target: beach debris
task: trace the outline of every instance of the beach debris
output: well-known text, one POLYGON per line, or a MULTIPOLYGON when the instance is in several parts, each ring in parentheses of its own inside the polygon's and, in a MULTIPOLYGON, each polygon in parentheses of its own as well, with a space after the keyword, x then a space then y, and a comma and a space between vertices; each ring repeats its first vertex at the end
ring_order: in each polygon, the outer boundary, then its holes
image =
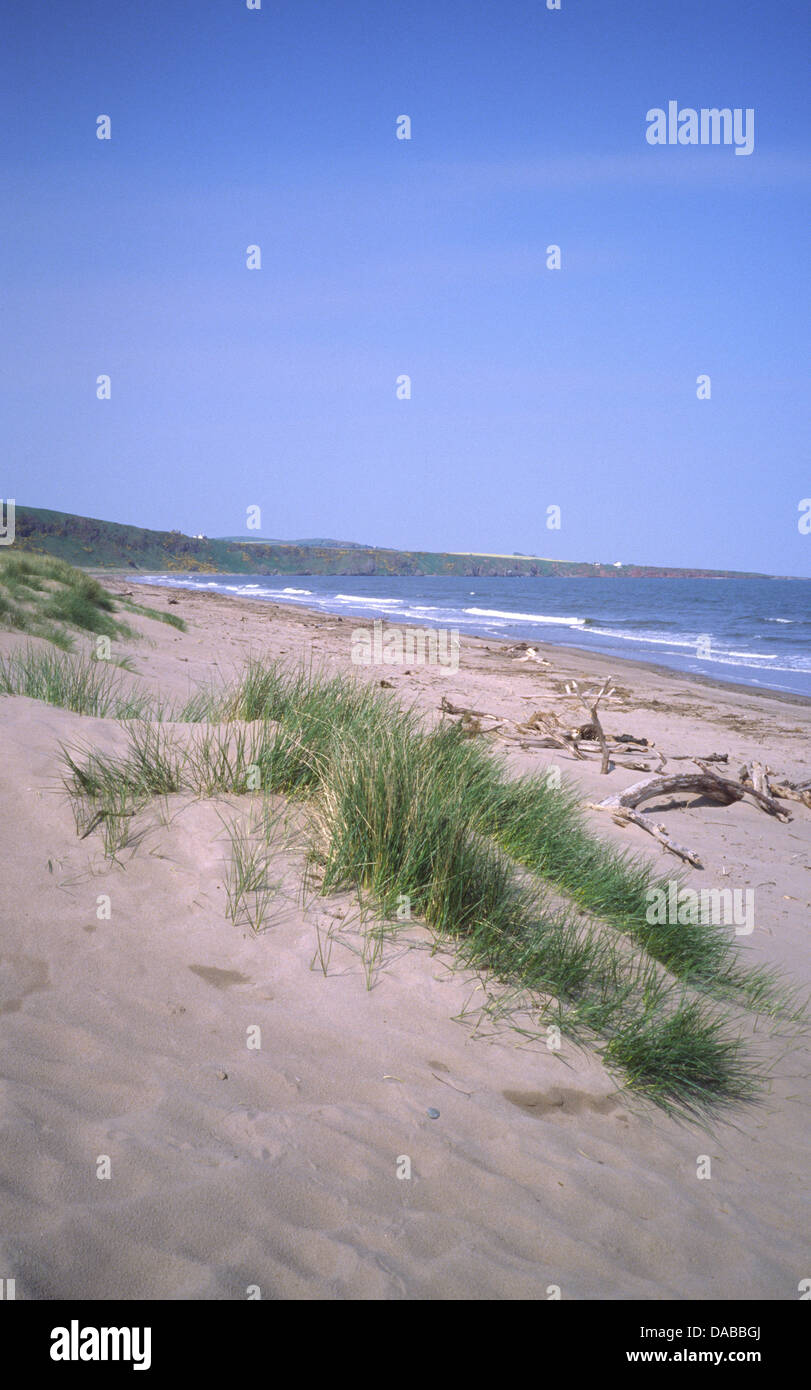
POLYGON ((482 718, 490 718, 494 719, 498 717, 480 710, 475 710, 469 707, 458 706, 453 704, 447 697, 443 696, 441 699, 439 708, 444 713, 455 716, 470 715, 482 718))
POLYGON ((464 1095, 469 1098, 475 1093, 471 1092, 468 1092, 457 1086, 456 1086, 451 1082, 432 1071, 432 1076, 443 1085, 446 1085, 453 1089, 459 1093, 464 1095))
POLYGON ((474 737, 482 732, 481 720, 475 716, 469 714, 465 714, 460 718, 458 726, 467 737, 474 737))
POLYGON ((532 661, 538 664, 551 665, 549 661, 538 654, 537 649, 531 647, 527 647, 522 655, 517 657, 513 657, 513 661, 522 662, 532 661))
POLYGON ((719 762, 724 764, 728 763, 729 755, 726 753, 716 753, 705 755, 700 759, 696 759, 693 755, 687 754, 673 754, 669 755, 671 761, 691 761, 705 763, 719 762))
POLYGON ((612 688, 613 676, 609 676, 598 689, 582 690, 580 682, 576 680, 568 683, 565 689, 576 697, 590 715, 591 721, 588 734, 584 734, 583 737, 596 738, 600 745, 601 753, 601 764, 600 771, 603 776, 611 770, 610 752, 597 710, 601 700, 610 697, 614 693, 612 688))
MULTIPOLYGON (((700 760, 695 759, 696 765, 702 768, 706 775, 728 792, 733 790, 739 794, 731 798, 735 800, 741 799, 744 795, 749 795, 764 811, 775 816, 780 820, 786 822, 793 819, 790 813, 779 806, 774 796, 759 788, 755 783, 755 778, 760 781, 764 781, 759 772, 752 777, 751 783, 729 778, 723 778, 715 771, 700 760)), ((753 767, 760 768, 760 764, 755 763, 753 767)))
MULTIPOLYGON (((621 767, 629 770, 633 770, 643 772, 651 772, 652 768, 650 763, 645 763, 637 761, 615 761, 611 764, 615 767, 621 767)), ((659 764, 657 771, 661 772, 666 764, 667 760, 664 753, 658 752, 659 764)))
POLYGON ((792 782, 780 774, 776 774, 768 765, 764 767, 760 762, 754 761, 749 765, 744 765, 740 768, 738 776, 741 784, 769 798, 796 801, 811 809, 811 782, 805 783, 792 782))
POLYGON ((721 804, 730 804, 740 800, 747 794, 751 796, 768 811, 782 819, 790 819, 789 814, 776 805, 773 799, 735 780, 723 778, 707 766, 700 774, 688 773, 677 773, 654 776, 635 783, 624 791, 606 798, 599 803, 599 808, 634 809, 643 801, 673 792, 685 792, 702 795, 721 804))
POLYGON ((429 1118, 434 1119, 438 1119, 440 1116, 440 1111, 437 1109, 432 1107, 427 1109, 426 1113, 429 1118))
MULTIPOLYGON (((620 807, 612 808, 614 821, 617 825, 624 826, 630 823, 636 825, 659 841, 665 849, 696 868, 703 869, 703 863, 697 852, 679 844, 669 835, 664 825, 654 822, 648 817, 630 808, 620 807)), ((601 803, 597 804, 589 803, 590 809, 608 809, 601 803)))
POLYGON ((668 833, 666 827, 654 822, 636 809, 645 800, 677 792, 684 792, 701 795, 719 804, 728 805, 741 800, 748 794, 764 811, 783 821, 792 820, 790 814, 778 805, 774 797, 756 788, 753 782, 746 784, 742 781, 722 777, 708 765, 693 759, 702 770, 700 774, 680 773, 653 776, 636 783, 624 791, 605 798, 598 803, 588 803, 590 809, 611 811, 616 824, 622 825, 633 823, 657 839, 665 849, 697 868, 703 867, 699 854, 679 844, 668 833))
MULTIPOLYGON (((538 708, 521 721, 454 704, 444 695, 439 707, 443 714, 458 718, 462 732, 469 737, 493 733, 505 744, 518 744, 522 751, 555 748, 571 753, 580 762, 599 754, 601 776, 617 768, 654 774, 647 796, 670 790, 691 790, 727 805, 748 794, 763 810, 786 822, 792 818, 777 802, 786 800, 797 802, 811 809, 811 779, 792 781, 757 760, 740 768, 738 778, 720 777, 711 764, 729 765, 729 753, 714 751, 700 757, 685 753, 665 754, 651 739, 627 732, 607 736, 597 711, 601 701, 617 696, 611 676, 599 687, 584 688, 579 681, 568 681, 564 697, 575 698, 590 714, 589 720, 578 725, 567 724, 556 712, 538 708), (674 783, 663 773, 668 762, 693 762, 704 775, 673 773, 674 778, 688 778, 674 783), (494 721, 486 728, 481 720, 494 721)), ((616 805, 612 797, 594 805, 599 809, 611 809, 618 812, 635 811, 634 816, 623 815, 622 823, 637 819, 635 804, 616 805)), ((696 857, 689 850, 683 856, 693 863, 696 857)), ((658 839, 665 833, 663 827, 658 827, 658 839)), ((674 844, 673 853, 682 849, 674 844)))
POLYGON ((501 728, 504 722, 493 715, 465 707, 457 706, 443 696, 439 708, 443 714, 459 717, 459 726, 464 734, 468 737, 474 737, 480 734, 489 733, 501 728), (496 721, 488 728, 482 727, 481 719, 492 719, 496 721))
POLYGON ((566 739, 560 721, 555 713, 541 710, 536 710, 523 721, 514 725, 517 733, 534 733, 541 735, 529 744, 527 740, 522 740, 522 746, 553 747, 566 748, 566 739))
POLYGON ((385 679, 380 679, 379 683, 380 687, 392 689, 393 687, 393 682, 385 679))

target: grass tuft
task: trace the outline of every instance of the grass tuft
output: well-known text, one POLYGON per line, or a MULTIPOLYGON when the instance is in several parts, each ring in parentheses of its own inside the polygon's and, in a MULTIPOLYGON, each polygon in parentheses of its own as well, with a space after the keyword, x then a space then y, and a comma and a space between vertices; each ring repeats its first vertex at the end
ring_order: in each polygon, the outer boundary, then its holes
POLYGON ((68 709, 77 714, 124 719, 143 717, 152 705, 147 695, 127 691, 117 670, 86 655, 79 657, 37 648, 29 644, 7 657, 0 655, 0 694, 25 696, 68 709))

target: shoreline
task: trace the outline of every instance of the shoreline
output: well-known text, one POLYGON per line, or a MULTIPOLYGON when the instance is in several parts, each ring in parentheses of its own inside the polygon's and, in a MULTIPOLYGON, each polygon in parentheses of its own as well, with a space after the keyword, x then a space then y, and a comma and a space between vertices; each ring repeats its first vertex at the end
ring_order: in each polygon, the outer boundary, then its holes
MULTIPOLYGON (((508 637, 476 635, 470 632, 459 632, 459 643, 498 644, 505 650, 522 644, 535 648, 549 658, 551 654, 565 652, 581 657, 602 667, 608 675, 612 669, 634 669, 708 688, 755 696, 811 708, 811 695, 789 691, 685 671, 651 660, 635 657, 615 656, 583 646, 563 642, 557 643, 539 639, 517 641, 508 637)), ((152 597, 164 596, 168 590, 198 597, 216 596, 229 602, 256 604, 274 611, 274 617, 289 614, 306 614, 310 619, 350 623, 358 627, 370 626, 377 620, 394 626, 418 629, 420 624, 381 614, 377 619, 368 616, 338 614, 300 604, 289 604, 270 599, 261 599, 242 594, 220 594, 215 590, 201 590, 198 586, 178 584, 160 585, 133 579, 125 572, 105 575, 100 571, 94 573, 101 583, 105 578, 133 582, 138 590, 148 591, 152 597)))

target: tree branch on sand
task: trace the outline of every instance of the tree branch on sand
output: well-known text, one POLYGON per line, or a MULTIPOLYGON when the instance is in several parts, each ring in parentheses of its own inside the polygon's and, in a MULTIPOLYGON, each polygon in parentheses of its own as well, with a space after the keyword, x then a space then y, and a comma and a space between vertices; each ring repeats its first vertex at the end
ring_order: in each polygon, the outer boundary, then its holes
POLYGON ((590 715, 592 728, 596 735, 602 754, 600 772, 604 775, 608 773, 611 767, 609 750, 605 735, 598 714, 598 707, 601 700, 606 697, 611 697, 613 676, 609 676, 600 688, 586 691, 581 690, 579 681, 572 681, 566 686, 567 692, 573 693, 590 715))
POLYGON ((672 839, 664 826, 656 824, 636 809, 643 801, 677 792, 686 792, 701 795, 719 804, 728 805, 750 796, 761 809, 785 822, 792 819, 791 814, 778 805, 773 796, 755 787, 753 777, 750 783, 728 778, 723 778, 708 765, 696 759, 695 763, 702 768, 701 773, 680 773, 647 778, 634 784, 623 792, 614 794, 597 803, 589 803, 590 809, 611 811, 617 824, 633 823, 653 836, 668 850, 695 867, 703 867, 698 852, 686 848, 672 839))

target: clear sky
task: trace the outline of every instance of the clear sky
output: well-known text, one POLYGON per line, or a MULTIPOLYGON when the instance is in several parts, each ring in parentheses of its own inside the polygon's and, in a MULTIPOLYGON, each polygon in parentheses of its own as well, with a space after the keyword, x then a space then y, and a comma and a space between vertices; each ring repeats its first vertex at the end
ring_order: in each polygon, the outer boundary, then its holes
POLYGON ((134 524, 218 535, 246 532, 246 508, 260 505, 263 536, 329 536, 403 548, 526 552, 573 560, 630 561, 811 575, 811 537, 798 529, 798 502, 811 496, 808 405, 809 0, 565 0, 552 12, 543 0, 265 0, 253 11, 241 0, 6 0, 2 58, 2 497, 134 524), (673 100, 683 107, 754 108, 755 147, 648 145, 646 113, 673 100), (246 268, 247 246, 261 246, 262 269, 246 268), (411 140, 395 138, 399 115, 411 117, 411 140), (411 400, 396 399, 399 375, 411 376, 411 400), (97 139, 97 116, 111 117, 111 140, 97 139), (96 399, 99 375, 111 376, 111 399, 96 399), (561 507, 561 530, 546 528, 548 506, 561 507), (561 270, 546 268, 550 244, 561 246, 561 270), (699 401, 697 377, 708 373, 712 398, 699 401))

